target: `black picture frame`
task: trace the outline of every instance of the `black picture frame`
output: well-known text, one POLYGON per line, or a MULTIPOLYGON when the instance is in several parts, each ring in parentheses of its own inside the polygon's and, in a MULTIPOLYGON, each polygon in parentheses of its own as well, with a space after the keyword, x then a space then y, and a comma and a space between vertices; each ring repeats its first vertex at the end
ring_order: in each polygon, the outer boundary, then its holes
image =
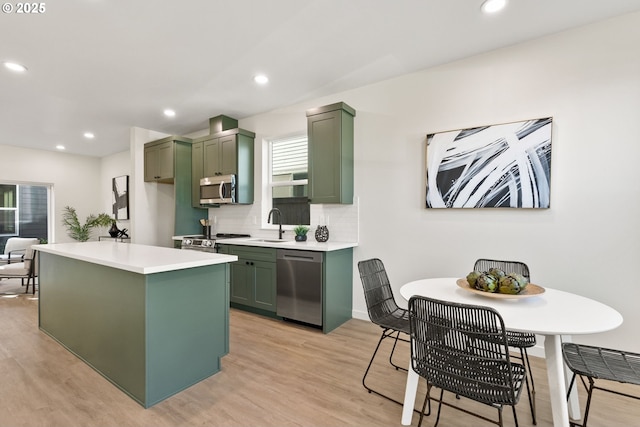
POLYGON ((129 220, 129 175, 123 175, 112 179, 112 211, 113 215, 116 220, 129 220))
POLYGON ((550 208, 551 147, 552 125, 552 117, 528 120, 428 134, 426 141, 426 208, 550 208))

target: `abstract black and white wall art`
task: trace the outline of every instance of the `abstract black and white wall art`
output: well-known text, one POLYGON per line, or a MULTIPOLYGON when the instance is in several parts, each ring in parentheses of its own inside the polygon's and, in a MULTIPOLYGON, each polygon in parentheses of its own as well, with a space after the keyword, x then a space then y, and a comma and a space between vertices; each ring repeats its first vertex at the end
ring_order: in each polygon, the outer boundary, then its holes
POLYGON ((128 174, 123 176, 112 178, 112 212, 116 220, 122 220, 129 219, 129 197, 128 193, 129 185, 129 178, 128 174))
POLYGON ((550 208, 551 137, 552 117, 436 133, 427 135, 427 175, 426 208, 550 208))

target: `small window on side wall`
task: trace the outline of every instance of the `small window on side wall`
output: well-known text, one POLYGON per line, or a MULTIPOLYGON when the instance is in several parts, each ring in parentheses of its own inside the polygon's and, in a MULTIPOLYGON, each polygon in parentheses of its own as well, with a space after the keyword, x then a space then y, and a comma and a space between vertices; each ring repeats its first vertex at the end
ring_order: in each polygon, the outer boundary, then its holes
POLYGON ((18 227, 18 217, 17 212, 18 204, 18 188, 16 185, 8 184, 0 184, 0 236, 9 236, 18 235, 19 230, 18 227))
POLYGON ((308 191, 307 187, 308 181, 308 148, 306 135, 270 140, 269 145, 269 153, 270 165, 269 184, 271 208, 277 208, 281 211, 283 224, 290 225, 310 225, 310 208, 308 200, 308 191))

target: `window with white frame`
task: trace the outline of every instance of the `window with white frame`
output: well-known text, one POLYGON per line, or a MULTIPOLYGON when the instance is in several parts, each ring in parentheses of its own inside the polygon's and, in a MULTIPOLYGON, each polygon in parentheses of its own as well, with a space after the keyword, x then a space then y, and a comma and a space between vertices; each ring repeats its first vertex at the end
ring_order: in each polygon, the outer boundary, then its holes
POLYGON ((307 140, 307 135, 299 135, 293 137, 274 139, 269 142, 269 158, 270 162, 269 185, 271 208, 278 208, 282 214, 282 223, 289 225, 310 225, 310 210, 307 187, 308 179, 308 164, 307 155, 308 151, 307 140))
POLYGON ((18 217, 18 185, 0 184, 0 236, 14 236, 19 234, 18 224, 19 226, 18 217))

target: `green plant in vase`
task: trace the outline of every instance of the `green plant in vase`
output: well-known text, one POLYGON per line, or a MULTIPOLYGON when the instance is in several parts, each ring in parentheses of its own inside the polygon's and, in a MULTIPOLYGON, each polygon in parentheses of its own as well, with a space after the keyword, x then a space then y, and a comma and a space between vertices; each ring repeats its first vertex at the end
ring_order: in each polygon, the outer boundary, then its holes
POLYGON ((298 241, 306 241, 307 239, 307 233, 309 230, 309 226, 299 225, 293 228, 293 230, 296 236, 295 235, 295 240, 298 241))
POLYGON ((96 227, 105 227, 110 225, 113 223, 113 219, 106 213, 101 213, 97 215, 91 214, 87 217, 84 226, 80 224, 77 214, 76 209, 67 205, 63 210, 62 221, 67 230, 68 235, 75 240, 83 242, 88 241, 91 236, 92 229, 96 227))

